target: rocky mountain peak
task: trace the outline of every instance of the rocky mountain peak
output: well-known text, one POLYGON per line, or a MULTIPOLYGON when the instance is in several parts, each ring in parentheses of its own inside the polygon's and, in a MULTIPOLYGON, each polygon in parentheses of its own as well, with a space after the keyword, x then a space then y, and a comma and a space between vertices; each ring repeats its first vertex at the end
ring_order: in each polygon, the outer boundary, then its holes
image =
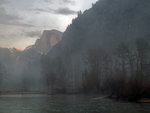
POLYGON ((55 30, 44 30, 44 31, 40 39, 38 39, 32 47, 37 51, 42 54, 45 54, 48 53, 60 40, 61 42, 62 36, 63 33, 59 31, 55 30))

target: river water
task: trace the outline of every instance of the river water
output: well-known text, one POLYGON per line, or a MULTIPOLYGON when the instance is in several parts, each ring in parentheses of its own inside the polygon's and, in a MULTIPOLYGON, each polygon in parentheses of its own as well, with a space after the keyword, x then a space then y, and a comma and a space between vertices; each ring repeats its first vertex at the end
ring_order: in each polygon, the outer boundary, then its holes
POLYGON ((46 95, 3 95, 1 96, 0 97, 0 113, 150 113, 150 103, 138 103, 120 102, 108 99, 104 99, 103 97, 96 95, 48 95, 50 96, 46 95))

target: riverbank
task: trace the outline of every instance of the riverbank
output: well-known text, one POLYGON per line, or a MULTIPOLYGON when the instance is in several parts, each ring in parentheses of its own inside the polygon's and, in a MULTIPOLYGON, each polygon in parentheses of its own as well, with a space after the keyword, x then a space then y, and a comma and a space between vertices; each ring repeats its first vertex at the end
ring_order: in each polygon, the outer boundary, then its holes
POLYGON ((45 91, 23 91, 25 92, 19 91, 0 91, 0 95, 8 95, 21 94, 49 94, 45 91))
POLYGON ((108 96, 104 96, 104 98, 112 99, 117 101, 121 101, 132 102, 145 103, 150 103, 150 98, 144 98, 142 97, 138 99, 133 99, 135 98, 132 99, 128 97, 124 98, 123 97, 121 98, 122 97, 118 98, 117 96, 110 96, 112 97, 108 96))
POLYGON ((107 99, 103 98, 102 99, 100 95, 62 95, 36 95, 28 95, 24 94, 26 95, 8 95, 0 96, 0 113, 150 113, 150 104, 148 103, 135 103, 127 102, 115 101, 111 99, 107 99))
MULTIPOLYGON (((19 91, 2 91, 1 90, 0 95, 11 95, 26 94, 40 94, 55 95, 63 95, 61 94, 68 95, 77 95, 81 94, 86 95, 91 95, 91 93, 87 94, 89 93, 84 94, 86 93, 78 93, 80 92, 76 93, 78 92, 72 93, 74 92, 62 93, 57 93, 59 92, 52 93, 44 91, 23 91, 25 92, 19 91)), ((95 98, 96 99, 102 98, 106 98, 115 100, 120 101, 134 102, 143 103, 150 103, 150 98, 141 98, 137 100, 132 101, 127 98, 118 98, 115 96, 111 96, 111 97, 106 95, 98 94, 102 96, 95 98)), ((96 94, 98 95, 97 92, 96 94)))

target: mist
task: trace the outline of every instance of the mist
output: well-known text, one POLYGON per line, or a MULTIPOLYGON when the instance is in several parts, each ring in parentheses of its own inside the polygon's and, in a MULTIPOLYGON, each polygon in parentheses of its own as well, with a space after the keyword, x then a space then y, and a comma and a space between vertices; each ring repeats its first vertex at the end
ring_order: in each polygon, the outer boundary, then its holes
MULTIPOLYGON (((31 19, 28 23, 20 21, 21 17, 13 16, 13 14, 2 13, 3 18, 10 17, 8 18, 17 23, 11 23, 12 25, 24 27, 18 29, 22 31, 17 35, 12 36, 19 36, 35 39, 35 42, 21 50, 16 48, 4 47, 0 47, 0 93, 5 95, 8 94, 34 94, 47 95, 54 96, 54 101, 57 105, 59 101, 55 97, 58 97, 62 102, 71 104, 68 98, 76 105, 79 101, 84 102, 90 98, 94 100, 98 103, 102 100, 106 105, 110 105, 111 102, 106 102, 107 100, 115 100, 125 102, 137 102, 141 103, 145 106, 143 103, 150 103, 150 52, 150 35, 149 31, 150 27, 150 1, 146 0, 143 1, 139 0, 99 0, 92 4, 91 1, 87 3, 76 0, 70 0, 52 1, 46 0, 40 4, 34 1, 35 7, 31 8, 33 13, 38 17, 42 18, 50 15, 49 22, 47 22, 48 18, 39 20, 35 20, 35 22, 31 19), (40 5, 45 3, 50 4, 51 8, 45 7, 40 5), (66 3, 66 7, 59 6, 66 3), (45 23, 51 25, 44 27, 45 23), (76 10, 81 6, 80 11, 76 10), (70 95, 76 96, 71 98, 70 95), (78 102, 73 99, 77 98, 78 102), (39 24, 43 22, 44 24, 39 24)), ((10 25, 10 20, 7 18, 8 20, 2 19, 3 23, 10 25)), ((1 2, 4 4, 0 6, 4 11, 8 8, 4 7, 7 3, 1 2)), ((102 112, 102 109, 94 108, 98 111, 102 112)), ((135 106, 132 106, 135 111, 136 110, 135 106)), ((1 41, 1 36, 6 36, 1 34, 0 39, 1 41)), ((43 101, 44 104, 48 102, 43 101)), ((96 103, 92 105, 95 107, 96 103)), ((26 10, 24 14, 27 14, 26 10)), ((15 32, 16 35, 19 32, 15 32)), ((24 44, 23 40, 21 44, 24 44)), ((140 109, 145 109, 141 107, 140 109)), ((101 105, 103 105, 102 101, 101 105)), ((127 111, 123 111, 123 113, 127 111)))

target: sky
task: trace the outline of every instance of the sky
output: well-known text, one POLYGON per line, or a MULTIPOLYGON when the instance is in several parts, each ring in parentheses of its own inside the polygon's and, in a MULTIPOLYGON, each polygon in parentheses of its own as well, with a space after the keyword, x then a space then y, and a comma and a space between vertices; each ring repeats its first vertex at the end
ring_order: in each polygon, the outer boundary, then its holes
POLYGON ((60 31, 64 32, 67 26, 71 23, 72 19, 76 17, 77 16, 77 12, 81 10, 82 12, 92 6, 92 3, 94 3, 98 0, 0 0, 0 47, 17 48, 23 49, 30 45, 34 44, 35 40, 37 40, 41 35, 43 30, 47 30, 56 29, 60 31))

